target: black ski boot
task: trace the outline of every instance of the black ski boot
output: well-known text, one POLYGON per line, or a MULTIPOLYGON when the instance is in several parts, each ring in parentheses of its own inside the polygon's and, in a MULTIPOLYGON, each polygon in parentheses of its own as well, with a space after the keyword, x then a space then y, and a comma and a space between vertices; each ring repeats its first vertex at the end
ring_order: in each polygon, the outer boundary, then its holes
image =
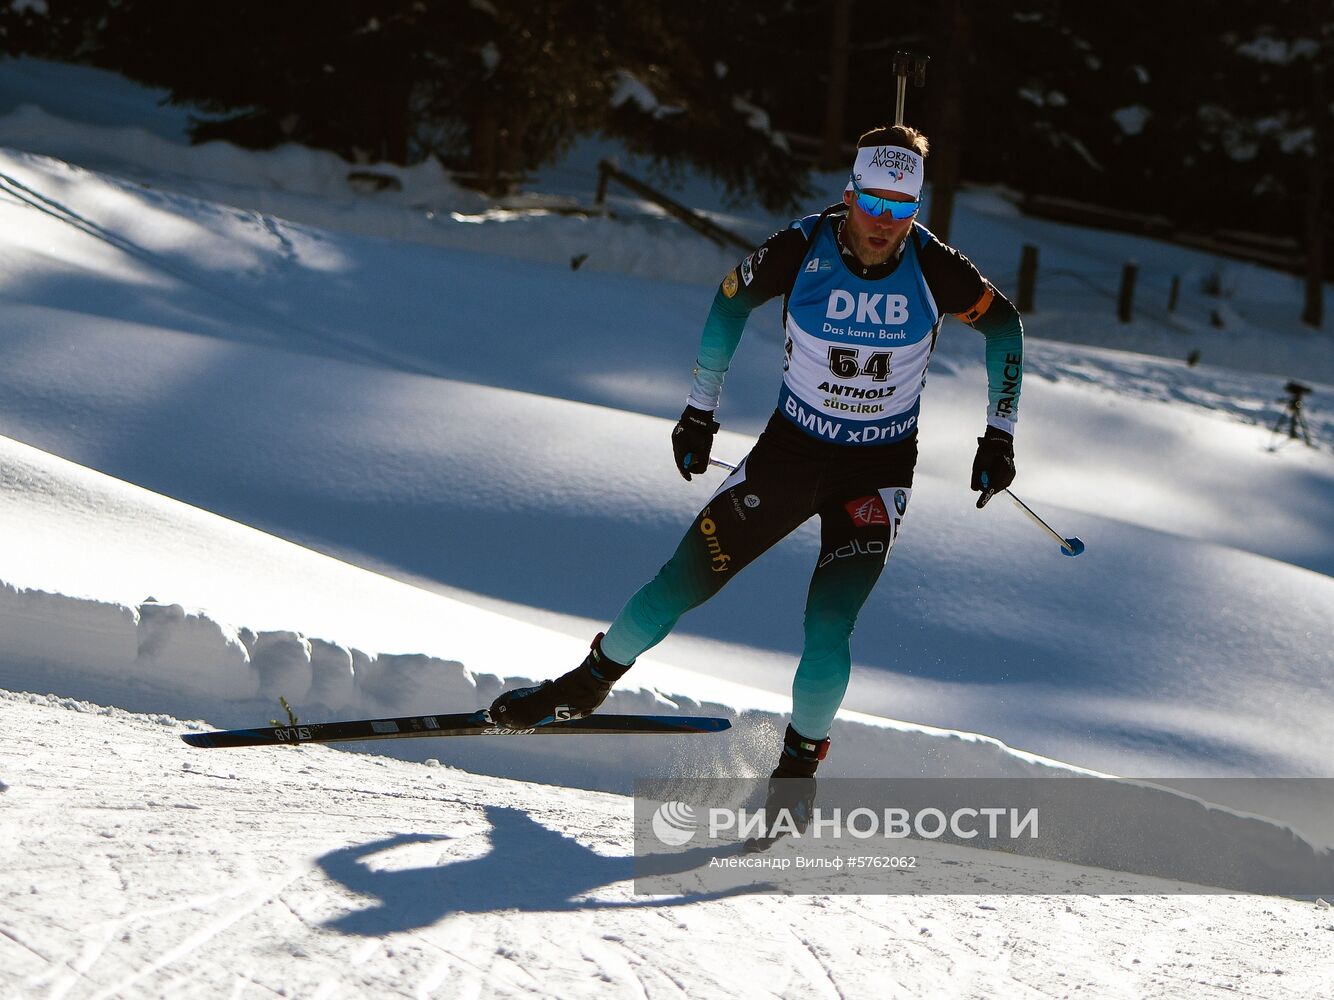
POLYGON ((770 835, 748 839, 744 846, 748 854, 767 850, 787 833, 786 829, 775 833, 774 826, 784 810, 791 818, 791 826, 800 832, 806 831, 813 814, 816 791, 815 772, 827 753, 830 743, 828 738, 818 742, 805 739, 790 724, 786 730, 783 749, 780 760, 769 781, 765 806, 765 821, 770 835))
POLYGON ((607 659, 601 652, 602 632, 593 641, 589 654, 579 666, 555 680, 548 680, 536 686, 512 690, 502 694, 489 706, 490 717, 495 725, 514 730, 529 729, 555 722, 582 718, 593 713, 606 698, 612 686, 630 668, 607 659))

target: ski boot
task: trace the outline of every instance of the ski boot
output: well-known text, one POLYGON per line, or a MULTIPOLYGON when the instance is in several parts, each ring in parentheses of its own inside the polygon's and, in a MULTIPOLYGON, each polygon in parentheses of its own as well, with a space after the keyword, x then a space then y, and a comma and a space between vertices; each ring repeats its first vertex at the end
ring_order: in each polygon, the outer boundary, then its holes
POLYGON ((812 741, 802 737, 790 724, 786 730, 783 749, 779 763, 769 779, 765 809, 765 819, 770 835, 748 839, 743 846, 748 854, 767 850, 785 834, 786 830, 775 832, 774 826, 781 812, 785 810, 791 817, 791 825, 799 832, 806 831, 813 814, 816 791, 815 772, 828 751, 830 740, 812 741))
POLYGON ((630 668, 607 659, 601 652, 602 632, 592 642, 589 654, 579 666, 555 680, 544 681, 540 685, 512 690, 501 694, 489 708, 490 718, 495 725, 514 730, 529 729, 556 722, 582 718, 593 713, 606 698, 612 686, 630 668))

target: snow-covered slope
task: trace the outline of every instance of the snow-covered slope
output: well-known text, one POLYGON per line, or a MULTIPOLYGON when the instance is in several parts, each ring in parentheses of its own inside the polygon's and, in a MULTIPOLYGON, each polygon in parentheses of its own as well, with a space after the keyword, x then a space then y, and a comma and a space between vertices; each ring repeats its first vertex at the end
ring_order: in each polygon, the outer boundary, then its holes
MULTIPOLYGON (((564 628, 587 639, 671 550, 707 487, 682 483, 664 458, 709 290, 337 235, 135 187, 38 157, 0 154, 0 171, 62 206, 57 213, 0 203, 9 238, 0 253, 20 302, 8 307, 0 355, 0 428, 15 439, 137 485, 404 579, 578 619, 564 628), (113 228, 133 254, 60 219, 71 214, 113 228)), ((1267 431, 1177 400, 1128 399, 1126 361, 1095 352, 1045 367, 1039 344, 1024 399, 1019 493, 1090 548, 1078 561, 1065 559, 1010 506, 973 511, 965 479, 984 406, 979 337, 958 325, 943 333, 926 399, 914 510, 889 572, 860 620, 850 710, 993 735, 1023 749, 1122 774, 1234 769, 1317 774, 1329 757, 1330 674, 1326 624, 1334 615, 1334 564, 1334 533, 1316 515, 1334 495, 1334 468, 1324 450, 1266 451, 1267 431)), ((681 635, 724 640, 747 650, 662 646, 661 659, 778 694, 786 692, 816 533, 809 526, 684 624, 681 635)), ((739 458, 770 412, 778 349, 761 314, 727 384, 718 454, 739 458)), ((102 581, 86 595, 132 605, 147 597, 208 608, 237 627, 268 628, 205 597, 129 591, 120 556, 80 546, 88 573, 102 581)), ((462 660, 441 645, 349 638, 357 619, 341 614, 338 634, 290 623, 285 627, 375 652, 422 652, 462 660)), ((577 649, 552 647, 544 654, 466 667, 503 676, 540 676, 578 660, 577 649)), ((68 592, 76 579, 51 576, 36 553, 4 574, 16 586, 68 592)), ((15 515, 9 529, 55 548, 69 543, 15 515)), ((50 503, 41 488, 10 490, 11 501, 38 513, 50 503)), ((1131 371, 1141 384, 1165 376, 1147 362, 1131 371)), ((635 670, 640 683, 659 686, 651 659, 635 670)), ((1267 379, 1251 377, 1249 392, 1262 397, 1267 379)))
MULTIPOLYGON (((452 183, 429 163, 410 171, 380 163, 364 168, 394 181, 397 187, 356 196, 347 166, 335 157, 290 145, 259 154, 215 142, 192 148, 184 139, 191 110, 168 106, 165 92, 147 91, 111 74, 27 58, 0 62, 0 145, 53 156, 159 188, 326 229, 569 266, 577 259, 583 272, 605 272, 714 286, 737 255, 683 231, 656 206, 612 191, 607 202, 617 219, 590 217, 599 159, 610 157, 637 176, 653 176, 652 165, 605 141, 582 141, 559 162, 540 170, 528 191, 494 204, 452 183)), ((1181 361, 1194 353, 1205 362, 1292 377, 1334 385, 1334 341, 1298 322, 1304 296, 1300 279, 1173 245, 1120 234, 1098 233, 1020 216, 1007 192, 967 191, 956 202, 952 237, 1002 290, 1014 293, 1021 244, 1033 244, 1041 251, 1036 309, 1025 316, 1029 332, 1057 340, 1143 352, 1181 361), (1123 264, 1131 259, 1140 265, 1135 317, 1129 325, 1118 322, 1114 310, 1123 264), (1180 279, 1177 308, 1167 311, 1173 277, 1180 279)), ((790 219, 729 203, 716 184, 689 174, 657 180, 668 193, 757 242, 790 219)), ((840 192, 847 178, 838 171, 811 179, 816 191, 840 192)), ((1195 381, 1177 364, 1172 381, 1195 381)), ((1334 308, 1334 296, 1326 289, 1325 316, 1334 308)), ((1267 394, 1255 402, 1270 410, 1275 400, 1267 394)))
MULTIPOLYGON (((762 774, 772 765, 800 634, 800 608, 818 540, 808 525, 638 663, 608 705, 613 711, 716 712, 737 722, 726 739, 402 742, 374 748, 407 761, 322 750, 198 754, 179 745, 170 715, 225 727, 267 721, 284 695, 304 720, 475 708, 506 684, 563 671, 669 551, 717 478, 685 485, 668 466, 669 443, 713 283, 732 257, 625 202, 620 220, 483 211, 440 176, 409 175, 394 198, 357 196, 321 154, 185 147, 178 119, 123 82, 82 103, 88 74, 29 62, 0 64, 1 143, 0 178, 0 689, 55 694, 0 700, 0 865, 13 873, 0 923, 0 983, 26 997, 276 990, 328 998, 384 978, 420 993, 612 993, 918 995, 1177 995, 1208 985, 1266 996, 1312 995, 1330 951, 1327 912, 1281 901, 1179 900, 646 900, 629 894, 628 800, 616 793, 648 773, 762 774), (67 931, 75 878, 89 885, 87 919, 67 931), (29 89, 7 105, 2 90, 26 72, 29 89), (1195 963, 1226 926, 1230 944, 1195 963)), ((1154 777, 1225 774, 1326 776, 1333 751, 1334 396, 1322 385, 1307 404, 1321 448, 1271 447, 1283 377, 1032 339, 1020 430, 1018 493, 1089 550, 1072 561, 1006 504, 975 512, 966 477, 984 406, 980 337, 947 324, 926 392, 914 511, 854 639, 855 677, 822 775, 1016 776, 1086 769, 1154 777)), ((1241 359, 1267 336, 1266 371, 1332 379, 1327 343, 1271 322, 1288 281, 1231 265, 1239 320, 1225 332, 1125 330, 1161 356, 1216 335, 1205 357, 1241 359)), ((781 350, 772 309, 755 315, 727 385, 716 455, 739 459, 771 411, 781 350)), ((972 195, 955 238, 1000 280, 1004 254, 1039 231, 991 195, 972 195)), ((1112 344, 1123 333, 1075 296, 1043 299, 1030 329, 1112 344)), ((1093 269, 1125 252, 1192 267, 1178 252, 1052 227, 1069 260, 1093 269)), ((1288 801, 1273 812, 1316 844, 1334 842, 1333 825, 1288 801)), ((550 191, 568 197, 579 182, 555 170, 550 191)))

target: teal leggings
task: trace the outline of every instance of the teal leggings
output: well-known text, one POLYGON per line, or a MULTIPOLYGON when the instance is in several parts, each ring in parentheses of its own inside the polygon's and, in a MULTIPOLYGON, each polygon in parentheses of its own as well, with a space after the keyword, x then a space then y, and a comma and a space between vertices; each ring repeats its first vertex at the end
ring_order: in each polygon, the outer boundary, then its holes
POLYGON ((600 648, 613 661, 628 664, 665 638, 684 614, 716 594, 740 570, 811 517, 821 518, 821 550, 810 582, 805 610, 803 651, 793 682, 792 726, 809 740, 825 739, 847 689, 851 667, 850 638, 859 612, 881 574, 909 502, 916 453, 915 440, 869 448, 831 445, 809 438, 777 414, 748 457, 698 514, 672 556, 655 577, 632 596, 608 630, 600 648))

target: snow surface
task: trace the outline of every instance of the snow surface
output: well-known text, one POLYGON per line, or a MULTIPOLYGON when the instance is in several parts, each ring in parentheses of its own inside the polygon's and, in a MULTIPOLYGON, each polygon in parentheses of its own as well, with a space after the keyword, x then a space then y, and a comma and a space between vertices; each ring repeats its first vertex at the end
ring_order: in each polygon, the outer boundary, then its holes
POLYGON ((318 747, 183 755, 174 736, 183 723, 60 698, 0 693, 0 765, 5 768, 3 862, 10 875, 0 889, 0 980, 14 997, 225 996, 349 997, 388 993, 412 996, 1017 997, 1323 996, 1334 957, 1334 917, 1329 909, 1285 899, 1190 896, 736 896, 710 900, 632 895, 628 798, 536 785, 318 747))
MULTIPOLYGON (((183 718, 236 727, 273 718, 282 694, 304 720, 475 708, 506 685, 563 671, 668 552, 715 480, 685 485, 668 466, 668 442, 714 283, 734 258, 627 198, 611 218, 551 212, 589 199, 599 144, 586 144, 508 206, 489 206, 430 168, 386 169, 402 190, 358 195, 333 157, 292 147, 265 154, 183 143, 184 118, 141 89, 94 71, 26 60, 0 62, 0 204, 0 688, 39 693, 0 699, 0 866, 11 873, 0 914, 0 986, 18 996, 358 994, 374 983, 417 994, 732 994, 1188 996, 1208 988, 1269 996, 1318 996, 1332 966, 1329 910, 1277 898, 742 898, 662 901, 630 894, 628 783, 647 774, 765 774, 781 733, 816 533, 805 527, 638 664, 609 702, 610 710, 727 714, 737 725, 725 739, 540 741, 404 741, 345 751, 189 751, 174 739, 183 718)), ((1020 242, 1036 241, 1068 271, 1040 288, 1033 337, 1019 433, 1019 495, 1089 550, 1073 561, 1001 501, 975 512, 966 474, 985 404, 980 337, 947 324, 926 393, 914 513, 854 638, 855 676, 822 775, 1018 776, 1087 770, 1146 776, 1328 776, 1334 705, 1334 506, 1334 360, 1328 336, 1299 328, 1294 279, 1156 243, 1022 219, 997 193, 965 196, 954 240, 1003 286, 1020 242), (1177 317, 1117 325, 1095 285, 1122 257, 1222 283, 1226 303, 1188 289, 1177 317), (1317 381, 1307 405, 1316 450, 1274 438, 1284 379, 1317 381), (1182 364, 1191 348, 1219 366, 1182 364)), ((739 459, 771 411, 780 346, 773 308, 755 315, 725 391, 716 455, 739 459)), ((1334 843, 1330 813, 1287 800, 1269 814, 1314 845, 1334 843)), ((697 180, 677 193, 759 240, 777 221, 739 214, 697 180)))

